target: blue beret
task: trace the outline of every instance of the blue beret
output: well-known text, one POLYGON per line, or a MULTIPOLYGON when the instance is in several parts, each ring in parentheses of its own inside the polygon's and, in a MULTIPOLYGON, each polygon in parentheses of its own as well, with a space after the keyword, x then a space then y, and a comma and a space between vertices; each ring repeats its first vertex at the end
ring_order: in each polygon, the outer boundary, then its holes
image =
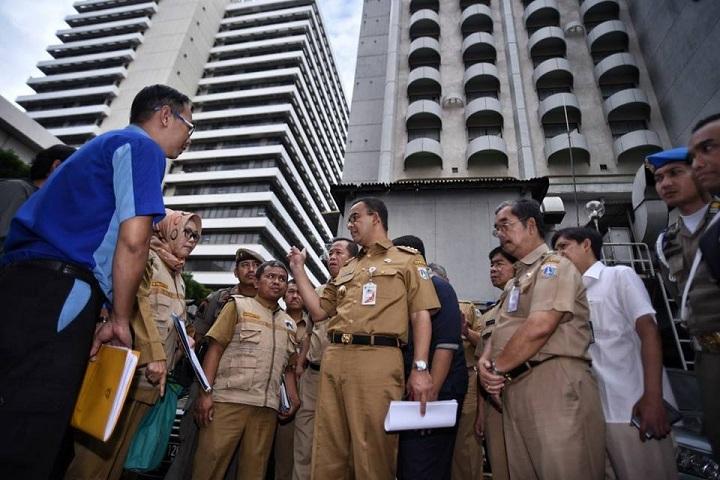
POLYGON ((689 153, 688 149, 684 147, 680 147, 678 148, 670 149, 653 154, 646 157, 646 164, 649 169, 654 172, 657 169, 664 167, 666 164, 676 162, 688 162, 689 153))

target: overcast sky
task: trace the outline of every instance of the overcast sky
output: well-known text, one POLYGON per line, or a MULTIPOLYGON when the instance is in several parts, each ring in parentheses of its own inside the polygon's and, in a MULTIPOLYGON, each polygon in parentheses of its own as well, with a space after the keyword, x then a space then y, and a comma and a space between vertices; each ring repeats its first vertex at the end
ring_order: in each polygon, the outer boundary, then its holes
MULTIPOLYGON (((17 96, 35 93, 25 83, 30 76, 43 76, 35 66, 39 61, 53 58, 45 51, 48 45, 61 43, 53 33, 59 29, 68 27, 63 20, 66 15, 76 13, 72 6, 75 0, 0 0, 0 94, 13 102, 17 96)), ((329 35, 337 66, 349 103, 351 99, 362 6, 362 0, 318 0, 326 30, 329 35)))

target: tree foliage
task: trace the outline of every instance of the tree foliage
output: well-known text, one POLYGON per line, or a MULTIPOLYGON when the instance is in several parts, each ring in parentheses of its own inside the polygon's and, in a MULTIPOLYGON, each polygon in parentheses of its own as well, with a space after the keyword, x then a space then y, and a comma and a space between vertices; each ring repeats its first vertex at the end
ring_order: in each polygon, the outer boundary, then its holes
POLYGON ((192 274, 188 272, 183 272, 182 274, 185 284, 186 290, 185 295, 187 300, 193 299, 197 305, 213 291, 193 279, 192 274))
POLYGON ((29 177, 30 170, 30 166, 21 160, 19 156, 12 150, 0 149, 0 178, 25 178, 29 177))

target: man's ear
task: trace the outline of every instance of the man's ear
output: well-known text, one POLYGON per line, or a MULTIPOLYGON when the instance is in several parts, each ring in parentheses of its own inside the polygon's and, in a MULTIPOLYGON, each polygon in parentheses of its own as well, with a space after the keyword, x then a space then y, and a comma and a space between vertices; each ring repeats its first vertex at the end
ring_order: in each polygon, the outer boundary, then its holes
POLYGON ((57 159, 53 161, 50 167, 50 173, 51 173, 62 164, 61 160, 57 159))
POLYGON ((585 252, 592 251, 592 244, 590 239, 587 238, 583 240, 581 244, 582 247, 585 252))

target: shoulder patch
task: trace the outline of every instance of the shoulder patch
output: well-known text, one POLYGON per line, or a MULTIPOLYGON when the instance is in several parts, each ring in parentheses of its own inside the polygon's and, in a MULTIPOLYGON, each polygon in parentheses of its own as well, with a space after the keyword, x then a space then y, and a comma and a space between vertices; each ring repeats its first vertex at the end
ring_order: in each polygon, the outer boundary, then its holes
POLYGON ((554 264, 550 263, 545 265, 542 268, 542 274, 543 278, 552 278, 556 276, 557 276, 557 264, 554 264))
POLYGON ((416 249, 411 247, 403 246, 396 246, 397 249, 404 252, 412 254, 420 254, 420 252, 416 249))
POLYGON ((297 326, 295 322, 291 319, 289 318, 285 318, 284 321, 285 327, 289 330, 293 332, 297 332, 297 326))
POLYGON ((424 280, 428 280, 430 279, 430 275, 429 270, 428 268, 423 266, 424 267, 417 267, 420 277, 424 280))

